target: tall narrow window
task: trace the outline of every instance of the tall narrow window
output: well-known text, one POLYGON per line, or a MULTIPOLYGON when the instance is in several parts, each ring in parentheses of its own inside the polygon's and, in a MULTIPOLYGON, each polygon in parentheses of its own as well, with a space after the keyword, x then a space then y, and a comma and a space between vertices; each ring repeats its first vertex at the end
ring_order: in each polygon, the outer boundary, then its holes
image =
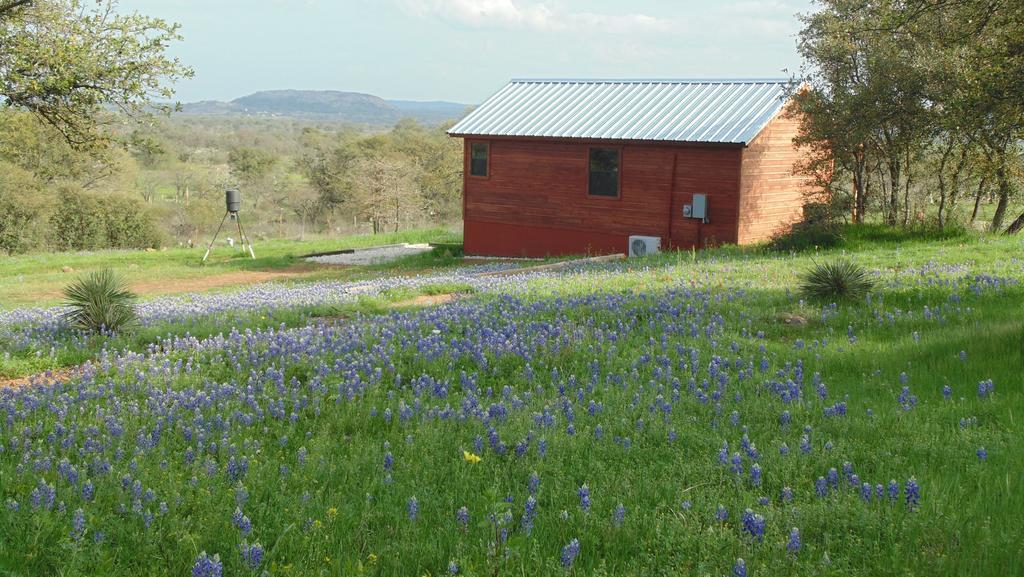
POLYGON ((620 163, 619 150, 614 148, 591 148, 589 155, 589 195, 604 197, 619 197, 619 167, 620 163))
POLYGON ((470 175, 478 177, 487 177, 489 170, 489 143, 472 143, 470 157, 470 175))

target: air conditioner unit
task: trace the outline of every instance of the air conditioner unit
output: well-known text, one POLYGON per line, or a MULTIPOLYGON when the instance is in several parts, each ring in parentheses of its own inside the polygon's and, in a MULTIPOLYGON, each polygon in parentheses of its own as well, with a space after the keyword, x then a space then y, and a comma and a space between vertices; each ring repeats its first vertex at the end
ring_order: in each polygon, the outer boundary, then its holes
POLYGON ((658 253, 660 249, 660 237, 642 236, 634 235, 629 237, 629 257, 640 257, 658 253))

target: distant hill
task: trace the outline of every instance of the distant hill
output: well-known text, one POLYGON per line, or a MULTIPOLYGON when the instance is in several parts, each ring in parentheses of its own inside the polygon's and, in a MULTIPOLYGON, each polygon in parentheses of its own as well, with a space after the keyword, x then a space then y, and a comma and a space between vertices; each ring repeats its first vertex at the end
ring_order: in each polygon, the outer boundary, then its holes
POLYGON ((284 90, 257 92, 228 102, 214 101, 205 101, 183 104, 183 113, 201 115, 231 115, 287 117, 370 125, 391 125, 404 118, 412 118, 426 124, 435 124, 460 119, 465 114, 470 105, 440 101, 425 102, 398 100, 387 100, 368 94, 334 91, 284 90))

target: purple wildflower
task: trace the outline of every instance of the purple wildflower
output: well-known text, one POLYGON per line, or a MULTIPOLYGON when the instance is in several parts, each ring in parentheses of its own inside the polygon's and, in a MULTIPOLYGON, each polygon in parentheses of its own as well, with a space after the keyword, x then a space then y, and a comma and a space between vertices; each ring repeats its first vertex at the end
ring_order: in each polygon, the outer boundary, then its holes
POLYGON ((623 504, 619 503, 615 509, 613 513, 613 525, 617 527, 622 525, 624 521, 626 510, 623 504))
POLYGON ((787 546, 787 551, 791 554, 795 555, 800 551, 802 544, 799 529, 794 526, 790 531, 787 546))
POLYGON ((462 531, 467 531, 470 520, 470 515, 466 506, 463 506, 458 509, 456 513, 456 519, 459 526, 462 531))
POLYGON ((983 461, 987 460, 988 453, 985 447, 980 447, 976 452, 976 454, 979 460, 983 461))
POLYGON ((743 529, 756 541, 761 542, 764 536, 765 520, 763 516, 754 512, 749 508, 744 511, 742 518, 743 529))
POLYGON ((248 544, 243 542, 240 546, 240 554, 243 561, 251 570, 255 570, 259 568, 262 563, 265 553, 263 547, 258 543, 248 544))
POLYGON ((196 560, 192 570, 192 577, 221 577, 223 572, 223 565, 220 560, 218 554, 210 558, 204 550, 196 560))
POLYGON ((580 551, 580 544, 578 538, 573 538, 567 545, 562 548, 561 557, 561 561, 564 568, 571 568, 580 551))
POLYGON ((71 538, 76 541, 81 539, 84 535, 85 531, 85 525, 86 521, 83 509, 79 508, 74 511, 72 521, 72 525, 71 538))
POLYGON ((743 558, 738 558, 734 564, 732 571, 732 577, 747 577, 747 570, 746 563, 743 558))
POLYGON ((918 507, 920 499, 920 488, 915 478, 911 477, 906 483, 904 488, 905 496, 905 501, 908 508, 912 510, 918 507))
POLYGON ((419 504, 417 498, 413 496, 408 499, 407 506, 407 511, 409 520, 414 521, 416 520, 418 515, 419 509, 419 504))
POLYGON ((585 511, 589 511, 591 506, 590 491, 588 486, 585 482, 578 490, 578 495, 580 502, 580 507, 585 511))

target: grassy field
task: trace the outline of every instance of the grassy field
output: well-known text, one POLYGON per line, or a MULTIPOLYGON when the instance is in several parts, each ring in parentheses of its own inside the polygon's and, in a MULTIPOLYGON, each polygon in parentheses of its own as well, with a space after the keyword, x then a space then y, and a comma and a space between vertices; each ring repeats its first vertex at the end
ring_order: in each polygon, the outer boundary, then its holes
MULTIPOLYGON (((365 235, 304 241, 270 240, 255 245, 256 260, 251 258, 237 247, 217 246, 206 263, 201 263, 206 246, 193 248, 174 248, 156 252, 134 251, 102 251, 83 253, 43 253, 12 257, 0 257, 3 273, 0 277, 0 310, 29 306, 53 306, 62 300, 61 290, 79 274, 110 267, 124 275, 136 291, 149 296, 191 291, 230 288, 269 280, 349 278, 359 274, 380 274, 382 267, 363 267, 356 269, 309 264, 296 257, 306 254, 405 242, 412 243, 440 243, 461 242, 461 235, 442 229, 433 229, 374 235, 365 235), (63 272, 69 266, 74 272, 63 272)), ((396 266, 399 271, 404 263, 411 271, 435 264, 414 259, 408 260, 396 266)), ((395 270, 396 265, 388 265, 387 270, 395 270)))
POLYGON ((912 241, 879 228, 854 230, 842 250, 781 255, 736 248, 662 255, 559 274, 527 275, 464 286, 463 279, 384 287, 374 295, 310 315, 315 306, 283 300, 279 315, 306 315, 281 329, 247 325, 214 315, 197 338, 170 335, 156 345, 108 353, 87 374, 60 385, 0 393, 6 423, 0 431, 0 571, 20 575, 213 575, 216 567, 226 575, 1014 575, 1024 566, 1021 418, 1024 352, 1024 241, 1013 237, 961 237, 912 241), (836 303, 805 303, 795 291, 802 270, 839 256, 868 266, 878 284, 868 300, 836 303), (379 303, 450 290, 468 294, 441 307, 394 311, 379 303))

